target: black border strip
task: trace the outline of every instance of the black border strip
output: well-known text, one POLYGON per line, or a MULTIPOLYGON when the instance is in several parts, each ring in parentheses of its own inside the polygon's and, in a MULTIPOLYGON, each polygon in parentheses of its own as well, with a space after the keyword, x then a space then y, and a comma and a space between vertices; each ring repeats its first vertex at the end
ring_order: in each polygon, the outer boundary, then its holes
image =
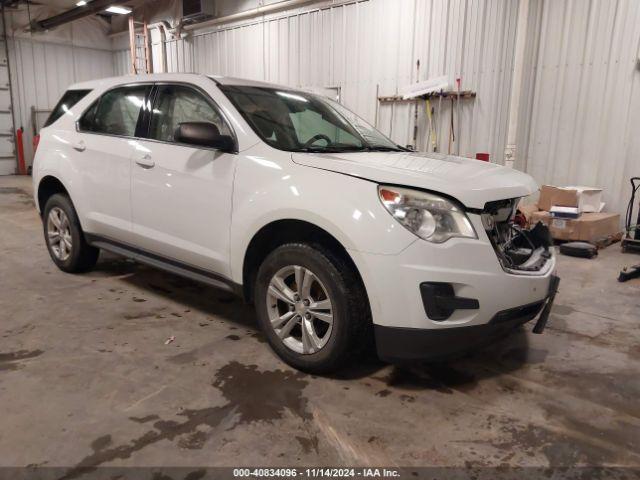
POLYGON ((243 286, 234 282, 230 279, 210 271, 206 270, 169 258, 158 255, 139 248, 135 247, 98 235, 86 233, 85 236, 86 241, 91 245, 105 250, 172 273, 227 291, 242 297, 243 286))

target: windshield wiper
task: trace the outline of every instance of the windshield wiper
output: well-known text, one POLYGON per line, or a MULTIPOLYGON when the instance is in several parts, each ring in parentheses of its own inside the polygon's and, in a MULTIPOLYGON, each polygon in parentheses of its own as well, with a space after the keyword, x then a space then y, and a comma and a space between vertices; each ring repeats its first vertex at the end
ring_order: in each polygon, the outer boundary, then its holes
POLYGON ((297 152, 318 153, 337 153, 348 152, 367 151, 367 147, 351 146, 346 146, 334 147, 330 146, 324 147, 315 147, 311 146, 293 150, 297 152))
POLYGON ((374 145, 376 146, 371 146, 367 147, 367 151, 407 151, 407 149, 403 149, 399 147, 395 147, 379 145, 374 145))
POLYGON ((371 151, 387 152, 396 151, 394 152, 407 151, 408 150, 398 146, 397 147, 381 145, 368 145, 364 146, 350 145, 331 145, 327 146, 311 146, 293 150, 298 152, 321 153, 332 153, 355 152, 373 152, 371 151))

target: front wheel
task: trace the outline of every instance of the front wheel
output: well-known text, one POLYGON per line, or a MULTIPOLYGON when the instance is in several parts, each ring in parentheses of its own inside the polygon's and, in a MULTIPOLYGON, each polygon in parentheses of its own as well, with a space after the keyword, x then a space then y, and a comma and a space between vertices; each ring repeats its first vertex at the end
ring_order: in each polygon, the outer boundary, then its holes
POLYGON ((297 243, 280 246, 268 255, 259 269, 256 282, 255 306, 261 327, 274 351, 288 364, 298 369, 313 373, 328 373, 344 366, 365 346, 368 337, 363 333, 369 326, 369 304, 360 280, 351 266, 323 247, 297 243))

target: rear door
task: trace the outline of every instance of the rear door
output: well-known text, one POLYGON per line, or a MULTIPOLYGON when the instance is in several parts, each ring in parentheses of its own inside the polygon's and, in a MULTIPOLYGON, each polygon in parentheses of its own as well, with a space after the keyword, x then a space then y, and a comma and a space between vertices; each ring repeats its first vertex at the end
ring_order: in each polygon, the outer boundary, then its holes
POLYGON ((85 221, 84 229, 88 232, 123 242, 131 242, 131 161, 134 149, 134 142, 142 115, 143 107, 151 90, 151 85, 138 84, 111 89, 103 94, 84 114, 78 123, 78 132, 73 146, 77 160, 77 164, 82 172, 83 187, 85 198, 82 205, 85 221))
POLYGON ((132 186, 133 230, 136 237, 136 244, 149 251, 180 262, 224 276, 229 275, 229 235, 233 179, 237 159, 237 155, 203 147, 178 143, 174 139, 175 128, 182 122, 208 122, 216 125, 221 134, 234 135, 216 104, 206 92, 188 84, 161 84, 156 87, 155 98, 149 119, 148 140, 137 140, 133 161, 132 186))

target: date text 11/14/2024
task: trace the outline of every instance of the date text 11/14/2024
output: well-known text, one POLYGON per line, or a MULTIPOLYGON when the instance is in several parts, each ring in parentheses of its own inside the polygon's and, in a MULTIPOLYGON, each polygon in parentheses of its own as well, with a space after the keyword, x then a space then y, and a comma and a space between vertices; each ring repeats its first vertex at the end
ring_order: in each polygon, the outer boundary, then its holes
POLYGON ((400 477, 400 473, 398 469, 376 468, 328 468, 241 468, 232 470, 234 478, 294 478, 298 477, 303 478, 355 478, 359 477, 366 478, 396 478, 400 477))

